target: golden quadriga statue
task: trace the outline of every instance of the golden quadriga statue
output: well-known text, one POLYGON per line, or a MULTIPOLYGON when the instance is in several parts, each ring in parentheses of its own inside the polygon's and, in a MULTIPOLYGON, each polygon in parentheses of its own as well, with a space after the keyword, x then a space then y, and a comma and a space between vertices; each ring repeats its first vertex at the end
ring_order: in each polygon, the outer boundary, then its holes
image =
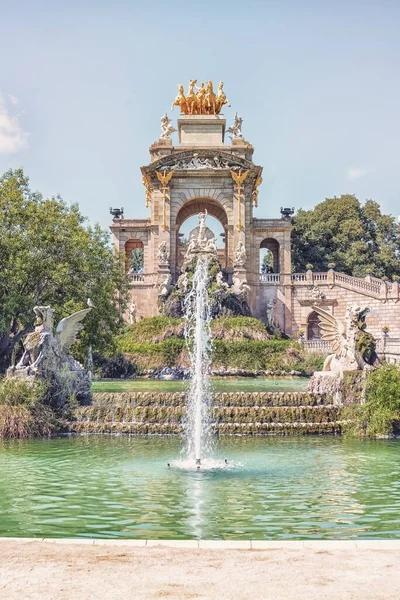
POLYGON ((186 114, 195 115, 220 114, 221 110, 226 103, 230 107, 231 105, 223 91, 223 82, 218 83, 218 92, 215 94, 213 90, 213 85, 211 81, 207 81, 206 87, 204 83, 200 83, 200 87, 197 87, 197 80, 193 78, 190 82, 187 94, 184 93, 184 87, 181 83, 178 87, 178 93, 171 107, 172 111, 176 105, 180 107, 181 113, 186 114))

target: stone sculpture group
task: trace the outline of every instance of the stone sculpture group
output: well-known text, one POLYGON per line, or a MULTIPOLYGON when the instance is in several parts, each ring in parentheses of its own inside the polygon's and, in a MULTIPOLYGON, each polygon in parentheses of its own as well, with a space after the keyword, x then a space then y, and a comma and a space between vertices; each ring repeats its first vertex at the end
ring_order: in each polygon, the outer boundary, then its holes
POLYGON ((88 299, 88 308, 78 311, 63 319, 59 322, 54 333, 54 310, 49 306, 35 306, 33 310, 36 316, 35 330, 28 335, 24 343, 24 351, 21 360, 7 371, 7 377, 21 379, 32 382, 37 378, 47 383, 47 392, 53 403, 58 406, 64 406, 69 400, 73 393, 82 404, 90 400, 91 377, 81 364, 68 353, 75 342, 78 332, 83 328, 82 321, 94 307, 92 302, 88 299))

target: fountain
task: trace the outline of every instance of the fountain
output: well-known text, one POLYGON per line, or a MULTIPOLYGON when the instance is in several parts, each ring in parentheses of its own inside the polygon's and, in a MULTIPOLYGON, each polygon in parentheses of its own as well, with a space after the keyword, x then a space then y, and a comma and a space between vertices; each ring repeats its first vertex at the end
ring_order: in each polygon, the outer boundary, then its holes
POLYGON ((185 317, 186 321, 185 336, 188 341, 191 363, 191 382, 188 400, 188 416, 186 436, 187 440, 187 452, 188 458, 195 461, 196 465, 200 466, 201 460, 210 454, 211 448, 209 413, 210 393, 209 374, 211 346, 210 322, 211 318, 208 297, 208 262, 203 256, 199 255, 193 279, 192 288, 185 298, 185 317))

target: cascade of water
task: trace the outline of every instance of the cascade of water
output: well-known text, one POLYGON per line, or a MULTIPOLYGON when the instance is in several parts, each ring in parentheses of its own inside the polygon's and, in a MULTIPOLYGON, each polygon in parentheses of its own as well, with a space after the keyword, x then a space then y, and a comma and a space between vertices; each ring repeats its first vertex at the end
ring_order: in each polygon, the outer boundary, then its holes
POLYGON ((194 275, 192 289, 187 295, 185 301, 185 317, 186 321, 185 334, 189 348, 191 363, 191 384, 188 399, 188 415, 186 436, 187 440, 187 452, 188 458, 193 459, 198 464, 211 453, 210 418, 209 414, 210 398, 209 372, 211 357, 210 309, 208 295, 208 264, 206 258, 199 255, 194 275))

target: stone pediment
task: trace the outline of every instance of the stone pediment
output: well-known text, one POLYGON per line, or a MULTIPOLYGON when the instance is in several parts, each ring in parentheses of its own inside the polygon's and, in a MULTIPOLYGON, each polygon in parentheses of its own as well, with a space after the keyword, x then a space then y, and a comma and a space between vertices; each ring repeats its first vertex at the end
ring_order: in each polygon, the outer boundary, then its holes
POLYGON ((190 150, 179 152, 165 156, 153 162, 149 166, 141 168, 143 173, 152 174, 156 171, 168 171, 172 170, 177 171, 195 172, 206 171, 229 171, 248 170, 256 174, 261 170, 253 162, 236 155, 227 152, 213 151, 209 149, 198 150, 190 150))

